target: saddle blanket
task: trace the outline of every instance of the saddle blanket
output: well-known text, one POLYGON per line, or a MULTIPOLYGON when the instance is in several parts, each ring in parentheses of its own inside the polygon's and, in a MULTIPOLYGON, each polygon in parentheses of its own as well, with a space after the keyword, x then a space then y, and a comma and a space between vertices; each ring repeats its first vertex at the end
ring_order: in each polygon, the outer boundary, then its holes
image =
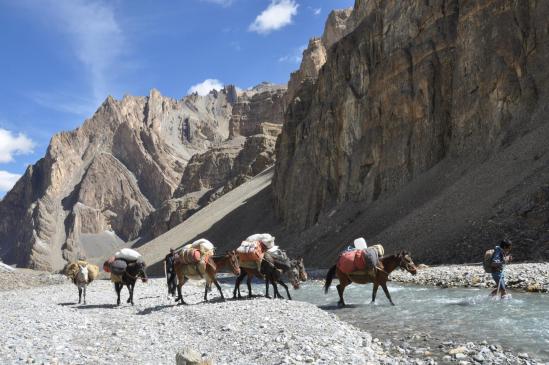
POLYGON ((340 271, 347 274, 352 273, 358 271, 373 271, 377 266, 379 260, 378 255, 378 250, 372 247, 365 250, 352 250, 343 252, 340 256, 337 262, 337 266, 340 271))

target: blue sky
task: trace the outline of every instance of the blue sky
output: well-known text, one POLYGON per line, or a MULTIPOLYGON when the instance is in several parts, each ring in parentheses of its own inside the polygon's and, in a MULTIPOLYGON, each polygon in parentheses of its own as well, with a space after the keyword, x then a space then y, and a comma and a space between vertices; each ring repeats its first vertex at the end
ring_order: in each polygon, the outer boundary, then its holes
POLYGON ((332 9, 352 7, 354 0, 188 0, 166 1, 130 0, 95 1, 73 0, 0 0, 0 42, 2 49, 0 62, 0 197, 8 190, 25 168, 43 156, 52 135, 60 131, 74 129, 90 116, 109 94, 119 99, 124 95, 147 95, 151 88, 156 88, 164 95, 179 99, 192 90, 204 91, 213 85, 232 83, 243 89, 264 81, 286 83, 291 72, 298 68, 302 51, 311 37, 321 35, 327 15, 332 9))

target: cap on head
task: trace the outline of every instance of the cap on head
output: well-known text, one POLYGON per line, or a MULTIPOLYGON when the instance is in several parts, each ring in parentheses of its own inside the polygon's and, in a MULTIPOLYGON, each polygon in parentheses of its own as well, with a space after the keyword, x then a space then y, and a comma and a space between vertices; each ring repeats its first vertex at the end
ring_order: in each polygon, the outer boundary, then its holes
POLYGON ((500 247, 504 249, 509 248, 513 245, 512 244, 511 240, 507 239, 502 239, 500 243, 500 247))
POLYGON ((170 248, 170 253, 174 253, 176 251, 172 248, 170 248))

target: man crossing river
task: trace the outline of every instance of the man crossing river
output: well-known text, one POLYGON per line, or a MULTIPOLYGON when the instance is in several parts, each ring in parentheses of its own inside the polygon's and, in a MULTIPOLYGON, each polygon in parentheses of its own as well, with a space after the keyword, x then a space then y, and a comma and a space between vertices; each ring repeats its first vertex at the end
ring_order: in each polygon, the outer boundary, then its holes
POLYGON ((495 247, 494 252, 492 256, 492 260, 491 264, 492 268, 492 277, 496 284, 496 288, 491 292, 491 296, 497 296, 499 292, 501 298, 507 295, 505 284, 504 269, 505 264, 512 260, 510 253, 512 246, 511 240, 504 239, 495 247))

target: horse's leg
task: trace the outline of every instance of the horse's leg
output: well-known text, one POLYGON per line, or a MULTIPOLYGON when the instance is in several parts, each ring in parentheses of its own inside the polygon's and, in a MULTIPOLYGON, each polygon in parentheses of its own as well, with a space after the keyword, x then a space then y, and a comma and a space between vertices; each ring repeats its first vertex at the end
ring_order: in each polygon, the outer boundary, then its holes
POLYGON ((81 302, 82 292, 82 288, 79 286, 78 285, 79 299, 78 304, 82 303, 81 302))
POLYGON ((248 298, 252 298, 252 290, 251 286, 252 276, 250 275, 248 275, 247 282, 248 294, 248 298))
POLYGON ((208 281, 206 281, 205 286, 204 301, 207 302, 208 302, 207 294, 208 294, 209 285, 208 281))
POLYGON ((270 298, 269 291, 269 281, 267 280, 265 280, 265 296, 266 298, 270 298))
POLYGON ((216 279, 214 279, 213 282, 217 288, 221 296, 222 300, 225 300, 223 292, 220 285, 216 279))
POLYGON ((133 307, 134 304, 134 292, 136 281, 132 281, 134 282, 131 285, 131 303, 133 307))
POLYGON ((131 295, 132 294, 131 287, 131 283, 127 283, 126 286, 128 290, 129 294, 129 296, 127 300, 127 303, 131 303, 131 298, 132 300, 131 295))
POLYGON ((181 280, 179 280, 179 275, 178 277, 178 283, 177 287, 178 297, 176 298, 176 302, 179 301, 181 305, 182 304, 187 304, 184 300, 182 296, 182 290, 181 292, 182 287, 186 281, 186 279, 183 275, 181 278, 181 280))
POLYGON ((373 284, 372 296, 372 300, 371 303, 375 303, 376 296, 379 285, 377 281, 376 280, 373 284))
MULTIPOLYGON (((288 300, 292 300, 291 297, 288 287, 282 280, 278 280, 278 284, 279 283, 285 288, 288 298, 288 300)), ((282 296, 281 298, 283 299, 282 296)))
POLYGON ((115 290, 117 294, 117 304, 119 307, 120 303, 120 295, 122 288, 122 284, 120 283, 115 283, 115 290))
POLYGON ((350 283, 350 280, 346 277, 340 277, 338 274, 338 278, 340 282, 336 287, 339 295, 340 299, 338 303, 338 306, 342 307, 346 305, 345 304, 343 297, 343 295, 346 285, 347 287, 350 283))
POLYGON ((392 305, 394 306, 395 305, 392 300, 385 282, 381 282, 380 285, 381 285, 384 292, 386 296, 389 300, 391 304, 392 305))
POLYGON ((83 293, 84 301, 84 305, 86 305, 86 292, 87 284, 84 284, 83 287, 83 293))
POLYGON ((233 292, 233 299, 236 299, 238 296, 238 300, 242 298, 240 292, 240 284, 242 280, 247 274, 245 270, 241 270, 241 272, 239 276, 237 278, 235 282, 235 286, 233 292))

